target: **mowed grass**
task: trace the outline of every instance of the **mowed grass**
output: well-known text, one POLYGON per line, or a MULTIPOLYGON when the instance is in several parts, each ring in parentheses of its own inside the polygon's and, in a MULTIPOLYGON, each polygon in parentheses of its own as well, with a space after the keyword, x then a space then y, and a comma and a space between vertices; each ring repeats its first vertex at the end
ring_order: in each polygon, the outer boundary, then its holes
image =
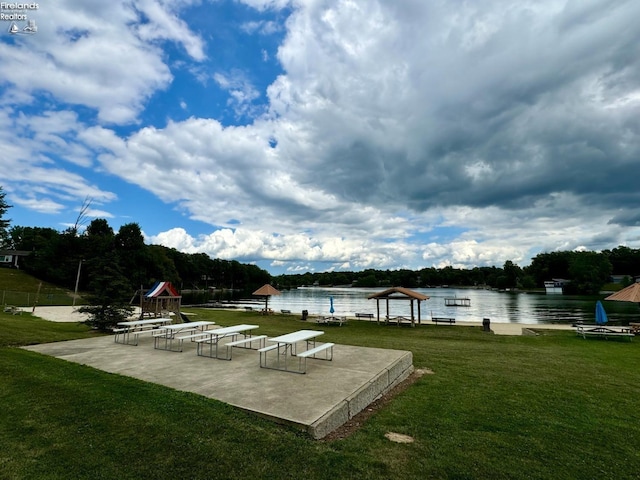
MULTIPOLYGON (((72 305, 73 300, 72 291, 37 279, 21 270, 5 268, 0 268, 0 303, 3 305, 10 305, 31 306, 36 302, 41 305, 72 305)), ((82 301, 79 299, 78 304, 82 301)))
MULTIPOLYGON (((413 351, 415 367, 432 370, 370 418, 351 437, 331 442, 315 441, 291 427, 279 425, 220 402, 19 349, 15 346, 96 335, 82 325, 57 324, 23 316, 0 315, 0 478, 89 479, 190 478, 418 479, 433 478, 478 479, 636 479, 640 470, 640 347, 638 341, 583 339, 570 332, 543 331, 538 337, 500 337, 472 328, 429 325, 411 329, 354 321, 343 327, 323 327, 325 340, 338 343, 413 351), (385 439, 387 431, 413 436, 415 443, 397 444, 385 439)), ((194 319, 212 319, 219 324, 258 323, 261 332, 271 336, 313 326, 294 316, 261 317, 254 313, 193 309, 194 319)))

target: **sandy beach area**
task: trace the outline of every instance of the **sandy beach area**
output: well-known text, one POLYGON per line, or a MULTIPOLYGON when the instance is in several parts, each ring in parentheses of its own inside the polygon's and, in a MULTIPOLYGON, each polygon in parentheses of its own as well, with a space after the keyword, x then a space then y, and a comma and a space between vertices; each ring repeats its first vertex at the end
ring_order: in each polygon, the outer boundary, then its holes
MULTIPOLYGON (((82 322, 86 320, 87 314, 79 313, 76 308, 67 306, 38 306, 34 309, 30 307, 22 307, 22 310, 40 318, 50 321, 57 322, 82 322)), ((534 334, 534 330, 540 329, 549 330, 571 330, 574 328, 570 325, 556 324, 530 324, 508 323, 493 323, 489 326, 495 335, 509 335, 516 336, 530 334, 534 334)), ((482 322, 456 322, 455 326, 482 326, 482 322)), ((138 307, 132 317, 137 318, 139 315, 139 309, 138 307)), ((350 319, 350 321, 359 321, 354 319, 350 319)))
POLYGON ((58 322, 84 322, 89 315, 78 312, 75 307, 63 306, 37 306, 35 307, 21 307, 21 310, 28 313, 31 313, 35 316, 49 321, 58 322))

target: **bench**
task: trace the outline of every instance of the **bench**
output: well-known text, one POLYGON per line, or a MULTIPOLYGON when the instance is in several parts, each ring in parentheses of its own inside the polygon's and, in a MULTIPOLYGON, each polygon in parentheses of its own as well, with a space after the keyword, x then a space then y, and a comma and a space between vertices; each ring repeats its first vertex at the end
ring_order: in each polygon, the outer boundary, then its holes
POLYGON ((251 342, 259 340, 261 347, 264 347, 265 341, 268 335, 260 335, 258 336, 248 337, 238 340, 230 342, 225 345, 228 347, 232 347, 236 346, 239 347, 248 343, 250 347, 243 347, 246 348, 251 348, 251 342))
MULTIPOLYGON (((190 337, 193 335, 188 335, 184 336, 176 337, 174 332, 170 330, 161 328, 159 329, 155 329, 152 335, 154 342, 154 349, 161 349, 182 352, 183 350, 182 346, 183 344, 183 340, 188 337, 190 337), (173 340, 180 340, 180 350, 173 350, 173 340), (164 339, 165 346, 162 348, 159 346, 162 339, 164 339)), ((192 327, 183 329, 178 333, 187 333, 191 332, 193 334, 198 331, 198 327, 192 327)))
POLYGON ((129 344, 130 345, 137 346, 139 342, 138 340, 139 334, 151 332, 152 333, 156 331, 158 326, 154 324, 152 325, 137 327, 121 327, 112 329, 112 332, 115 334, 114 339, 115 343, 129 344), (134 336, 134 342, 130 343, 129 338, 132 333, 134 336), (124 340, 121 342, 118 341, 120 335, 124 335, 124 340))
POLYGON ((258 349, 259 357, 259 364, 262 369, 263 367, 263 353, 264 355, 264 366, 266 369, 267 365, 267 358, 266 356, 267 352, 277 349, 278 349, 279 345, 277 344, 273 344, 258 349))
POLYGON ((333 351, 334 343, 325 343, 300 353, 296 355, 301 358, 311 357, 316 358, 315 355, 322 351, 330 350, 331 355, 329 358, 329 352, 325 352, 325 360, 332 360, 333 356, 333 351))
POLYGON ((278 348, 278 344, 274 344, 258 349, 259 354, 260 353, 265 353, 267 352, 275 349, 278 348))
POLYGON ((291 310, 286 309, 282 309, 281 312, 283 314, 290 314, 292 313, 291 310))
POLYGON ((432 321, 437 324, 440 323, 445 323, 454 324, 455 322, 455 318, 443 317, 432 317, 432 321))
POLYGON ((248 311, 253 311, 253 307, 247 306, 244 307, 245 311, 250 312, 248 311))
POLYGON ((177 336, 176 339, 177 340, 183 341, 189 339, 193 342, 196 341, 203 341, 207 339, 205 338, 200 338, 207 334, 208 333, 201 331, 197 331, 199 332, 188 334, 190 335, 185 335, 177 336))
POLYGON ((640 323, 629 323, 629 327, 631 328, 631 332, 635 335, 640 335, 640 323))
POLYGON ((366 318, 370 320, 371 320, 374 318, 374 314, 370 313, 355 313, 355 317, 358 318, 366 318))
POLYGON ((299 360, 298 368, 301 373, 306 373, 306 361, 308 357, 321 360, 332 361, 333 357, 333 351, 334 343, 325 343, 300 353, 297 356, 299 360), (316 354, 323 351, 325 352, 324 358, 320 358, 316 357, 316 354), (304 367, 301 366, 303 359, 304 361, 304 367))
POLYGON ((13 315, 20 315, 22 314, 22 310, 20 308, 13 306, 5 306, 3 311, 6 313, 10 313, 13 315))
MULTIPOLYGON (((174 338, 174 333, 168 329, 156 328, 156 332, 152 335, 155 337, 159 337, 174 338)), ((196 327, 188 327, 190 328, 181 329, 179 333, 186 333, 190 332, 193 334, 196 332, 203 333, 196 327)), ((184 338, 185 336, 175 337, 176 338, 184 338)))
POLYGON ((117 341, 119 340, 118 339, 121 334, 127 334, 129 333, 129 329, 127 328, 115 328, 111 331, 115 334, 114 337, 114 342, 117 343, 121 343, 117 341))
POLYGON ((228 333, 223 333, 214 337, 199 338, 194 341, 198 343, 197 348, 197 355, 200 356, 210 356, 208 357, 224 360, 232 360, 233 347, 252 349, 251 346, 251 342, 256 341, 260 342, 258 347, 264 347, 266 335, 252 336, 254 337, 248 336, 236 341, 235 339, 242 332, 232 332, 228 333), (220 339, 229 337, 233 340, 225 344, 221 344, 220 339), (225 347, 223 356, 219 355, 218 350, 218 346, 225 347), (209 344, 209 354, 207 355, 203 349, 205 344, 209 344))

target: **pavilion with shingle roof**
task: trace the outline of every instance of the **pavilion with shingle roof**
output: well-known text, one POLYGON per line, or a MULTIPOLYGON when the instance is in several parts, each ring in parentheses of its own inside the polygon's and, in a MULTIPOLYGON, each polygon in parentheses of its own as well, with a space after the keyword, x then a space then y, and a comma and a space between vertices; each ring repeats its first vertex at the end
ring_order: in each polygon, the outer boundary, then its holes
MULTIPOLYGON (((429 296, 414 291, 403 287, 393 287, 386 290, 368 296, 368 299, 375 299, 377 307, 377 321, 380 322, 380 301, 384 300, 386 307, 386 319, 390 319, 390 301, 395 300, 410 301, 411 323, 411 327, 415 326, 415 321, 416 319, 414 307, 414 300, 417 305, 417 318, 418 324, 421 324, 421 313, 420 302, 429 299, 429 296)), ((398 325, 400 325, 400 321, 398 321, 398 325)))

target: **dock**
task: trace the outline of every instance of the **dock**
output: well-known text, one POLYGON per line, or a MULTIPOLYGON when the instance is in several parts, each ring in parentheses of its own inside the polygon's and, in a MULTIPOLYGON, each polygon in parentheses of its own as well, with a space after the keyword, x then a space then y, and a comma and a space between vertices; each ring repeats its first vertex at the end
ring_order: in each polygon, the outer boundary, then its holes
POLYGON ((445 306, 462 307, 469 307, 471 306, 471 302, 470 298, 451 297, 447 297, 446 299, 445 297, 445 306))

